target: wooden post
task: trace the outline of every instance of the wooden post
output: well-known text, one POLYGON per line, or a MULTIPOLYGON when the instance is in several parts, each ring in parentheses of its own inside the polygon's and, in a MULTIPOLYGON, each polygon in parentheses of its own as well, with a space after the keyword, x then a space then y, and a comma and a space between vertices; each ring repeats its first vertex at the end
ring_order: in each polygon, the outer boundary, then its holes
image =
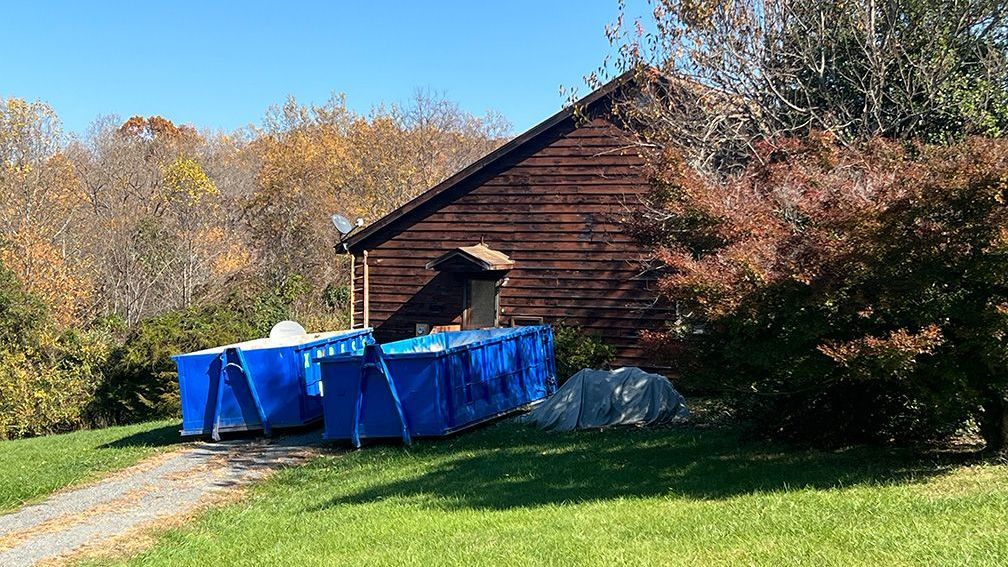
POLYGON ((363 254, 363 327, 367 328, 370 326, 369 315, 369 274, 368 251, 364 249, 363 254))
POLYGON ((354 320, 355 308, 355 297, 354 293, 355 283, 355 256, 352 252, 350 255, 350 276, 349 280, 350 284, 349 289, 349 328, 354 330, 355 326, 354 320))

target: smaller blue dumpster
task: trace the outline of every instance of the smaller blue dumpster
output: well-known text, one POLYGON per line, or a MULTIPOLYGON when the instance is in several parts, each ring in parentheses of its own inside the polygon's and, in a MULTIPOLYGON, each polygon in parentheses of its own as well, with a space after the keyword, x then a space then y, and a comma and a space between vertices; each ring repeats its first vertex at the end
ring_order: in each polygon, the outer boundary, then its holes
POLYGON ((314 359, 324 356, 356 351, 375 341, 369 329, 342 331, 275 338, 266 338, 174 356, 177 365, 183 420, 181 435, 209 435, 217 441, 220 432, 261 430, 268 436, 273 428, 294 427, 307 425, 321 418, 322 410, 319 389, 320 370, 314 359))
POLYGON ((324 420, 324 437, 329 440, 349 440, 358 448, 362 438, 402 438, 407 445, 413 436, 442 436, 510 412, 526 404, 546 397, 556 389, 553 336, 550 326, 525 327, 440 333, 380 345, 372 344, 352 353, 320 358, 324 420))

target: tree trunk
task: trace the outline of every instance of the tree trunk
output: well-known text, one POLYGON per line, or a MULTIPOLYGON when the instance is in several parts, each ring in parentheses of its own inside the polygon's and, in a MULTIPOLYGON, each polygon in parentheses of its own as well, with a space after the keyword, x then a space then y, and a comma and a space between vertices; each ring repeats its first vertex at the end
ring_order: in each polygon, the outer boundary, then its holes
POLYGON ((1008 402, 1002 397, 1002 411, 1000 417, 999 432, 992 448, 1002 459, 1008 459, 1008 402))
POLYGON ((989 393, 983 405, 984 414, 981 425, 981 432, 986 443, 986 451, 1008 459, 1008 392, 1000 390, 994 390, 989 393))

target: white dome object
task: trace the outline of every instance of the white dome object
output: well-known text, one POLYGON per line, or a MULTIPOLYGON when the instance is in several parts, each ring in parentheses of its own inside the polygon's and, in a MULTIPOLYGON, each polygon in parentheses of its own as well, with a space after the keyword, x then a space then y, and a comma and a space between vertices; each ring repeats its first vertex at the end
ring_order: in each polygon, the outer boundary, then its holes
POLYGON ((288 338, 307 334, 306 330, 298 323, 294 321, 286 320, 278 323, 273 326, 269 334, 269 338, 273 339, 288 338))

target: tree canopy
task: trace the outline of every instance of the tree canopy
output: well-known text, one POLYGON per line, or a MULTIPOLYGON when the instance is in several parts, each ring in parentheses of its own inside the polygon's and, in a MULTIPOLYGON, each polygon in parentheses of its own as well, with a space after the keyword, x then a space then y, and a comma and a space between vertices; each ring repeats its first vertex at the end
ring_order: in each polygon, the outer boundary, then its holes
POLYGON ((292 99, 268 110, 262 127, 229 133, 208 132, 158 116, 98 119, 85 136, 66 136, 53 109, 43 103, 0 98, 0 438, 172 414, 178 404, 170 354, 264 334, 277 319, 297 318, 313 330, 348 326, 348 259, 336 252, 337 236, 328 219, 334 212, 374 220, 502 143, 510 128, 499 115, 473 116, 435 93, 419 92, 409 103, 379 106, 367 114, 352 112, 339 95, 322 105, 305 106, 292 99))
POLYGON ((1008 6, 1004 0, 890 0, 824 1, 752 0, 733 1, 651 0, 652 14, 645 20, 625 21, 625 9, 607 30, 616 51, 593 78, 600 81, 607 70, 642 69, 640 82, 648 95, 626 102, 621 110, 657 145, 684 145, 693 164, 716 169, 738 164, 753 155, 754 142, 781 136, 802 136, 814 131, 827 131, 844 143, 864 141, 875 137, 948 143, 969 135, 1002 136, 1008 127, 1008 6))

